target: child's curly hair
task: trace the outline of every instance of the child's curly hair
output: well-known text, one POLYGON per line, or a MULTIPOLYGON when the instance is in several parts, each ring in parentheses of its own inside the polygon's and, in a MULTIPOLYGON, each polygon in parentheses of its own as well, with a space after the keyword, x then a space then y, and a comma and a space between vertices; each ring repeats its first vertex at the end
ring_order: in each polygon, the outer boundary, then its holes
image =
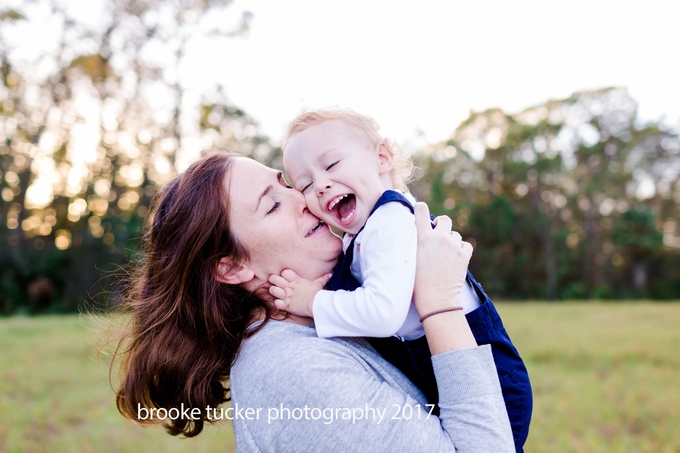
POLYGON ((295 134, 326 121, 335 120, 343 121, 355 129, 364 133, 373 146, 383 144, 394 157, 394 164, 391 174, 392 182, 396 190, 407 191, 407 186, 412 180, 414 172, 414 165, 410 155, 392 140, 384 137, 380 132, 380 127, 376 120, 368 116, 356 112, 350 109, 331 108, 305 111, 292 120, 289 126, 283 142, 282 148, 284 152, 289 139, 295 134))

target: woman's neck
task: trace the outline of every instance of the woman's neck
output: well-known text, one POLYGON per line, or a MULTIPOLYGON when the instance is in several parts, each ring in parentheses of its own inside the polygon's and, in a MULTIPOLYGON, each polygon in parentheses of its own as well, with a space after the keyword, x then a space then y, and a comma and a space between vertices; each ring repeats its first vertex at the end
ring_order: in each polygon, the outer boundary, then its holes
MULTIPOLYGON (((297 324, 302 325, 314 325, 314 320, 310 317, 305 317, 286 313, 288 312, 280 311, 273 314, 271 318, 272 319, 284 322, 288 322, 297 324)), ((260 309, 251 319, 249 325, 257 321, 261 321, 265 319, 265 314, 264 310, 260 309)))
POLYGON ((313 325, 314 323, 314 319, 310 317, 297 316, 297 315, 290 314, 287 318, 283 319, 281 319, 282 321, 287 322, 293 323, 301 325, 313 325))

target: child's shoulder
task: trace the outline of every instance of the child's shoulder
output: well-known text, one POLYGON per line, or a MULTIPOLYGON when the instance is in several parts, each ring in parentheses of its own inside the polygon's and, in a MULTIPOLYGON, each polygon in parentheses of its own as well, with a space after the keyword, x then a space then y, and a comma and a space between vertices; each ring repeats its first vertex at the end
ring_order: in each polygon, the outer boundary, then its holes
MULTIPOLYGON (((375 231, 379 231, 384 233, 388 231, 399 231, 405 228, 409 231, 415 227, 415 216, 413 215, 412 206, 396 200, 380 204, 369 217, 362 232, 365 237, 365 232, 375 231)), ((412 199, 414 198, 409 194, 407 194, 412 199)))
POLYGON ((387 190, 381 197, 376 204, 373 214, 369 218, 369 219, 375 215, 383 216, 386 215, 404 215, 405 212, 412 215, 413 213, 413 206, 417 201, 409 192, 400 192, 392 190, 387 190))

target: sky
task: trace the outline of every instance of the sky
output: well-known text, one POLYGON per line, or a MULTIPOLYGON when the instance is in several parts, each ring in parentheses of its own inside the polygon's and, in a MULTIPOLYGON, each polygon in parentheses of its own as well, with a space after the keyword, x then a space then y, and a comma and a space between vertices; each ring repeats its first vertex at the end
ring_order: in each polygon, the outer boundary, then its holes
POLYGON ((187 80, 195 79, 198 84, 223 83, 230 98, 252 115, 275 141, 280 140, 289 121, 304 108, 336 106, 348 107, 376 118, 386 135, 401 141, 422 140, 433 142, 446 139, 470 112, 497 106, 512 113, 548 100, 566 97, 576 91, 624 85, 638 102, 642 120, 660 120, 680 126, 680 27, 676 26, 680 11, 680 1, 576 0, 568 2, 548 2, 541 0, 499 0, 457 1, 423 0, 416 2, 365 0, 322 1, 316 0, 236 0, 229 10, 235 17, 246 9, 253 13, 249 37, 203 44, 200 51, 194 52, 183 76, 187 80))
MULTIPOLYGON (((497 106, 508 112, 517 112, 548 100, 567 97, 576 91, 624 85, 638 102, 642 120, 660 120, 680 128, 680 26, 680 3, 676 0, 573 0, 569 2, 550 2, 543 0, 490 0, 464 1, 421 0, 413 2, 378 0, 235 0, 225 13, 209 18, 215 23, 237 23, 245 10, 252 13, 249 36, 225 39, 196 39, 191 41, 179 76, 196 98, 206 88, 220 83, 233 103, 252 115, 276 144, 280 142, 288 122, 305 108, 344 106, 375 117, 387 136, 416 148, 423 143, 445 140, 472 109, 478 111, 497 106)), ((69 0, 65 3, 82 19, 98 17, 101 0, 69 0)), ((40 30, 22 45, 37 50, 46 43, 40 30)))

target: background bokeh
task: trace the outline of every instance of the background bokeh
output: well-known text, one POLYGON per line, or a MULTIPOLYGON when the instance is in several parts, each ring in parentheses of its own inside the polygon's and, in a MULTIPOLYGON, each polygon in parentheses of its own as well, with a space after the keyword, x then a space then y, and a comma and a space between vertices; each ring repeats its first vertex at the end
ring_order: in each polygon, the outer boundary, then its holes
MULTIPOLYGON (((97 21, 79 19, 74 8, 55 2, 26 1, 2 10, 0 113, 0 189, 2 197, 0 232, 0 313, 73 312, 84 302, 115 290, 111 283, 98 284, 102 276, 127 262, 137 243, 150 200, 157 188, 198 157, 202 149, 233 148, 268 165, 280 166, 280 148, 260 128, 256 119, 230 101, 222 84, 204 87, 199 96, 180 70, 199 39, 246 39, 254 15, 244 11, 240 20, 222 23, 208 20, 230 9, 230 1, 193 1, 174 2, 104 1, 97 21), (34 38, 36 22, 45 29, 46 43, 22 40, 26 34, 34 38)), ((406 145, 412 150, 421 174, 410 189, 436 213, 452 216, 455 228, 478 247, 471 266, 492 296, 508 299, 668 299, 680 297, 680 143, 677 126, 638 118, 636 101, 623 86, 586 90, 515 112, 497 108, 473 112, 443 140, 406 145)))
MULTIPOLYGON (((85 307, 115 307, 121 277, 134 259, 150 201, 157 189, 206 151, 217 148, 237 150, 270 166, 281 168, 280 137, 271 138, 256 117, 233 100, 240 86, 192 78, 186 70, 200 57, 229 63, 233 72, 248 74, 248 67, 224 52, 205 53, 209 46, 249 39, 258 16, 228 0, 108 0, 99 2, 96 15, 82 15, 77 4, 52 0, 14 0, 0 5, 0 308, 3 346, 16 352, 16 358, 3 363, 4 396, 35 394, 13 386, 26 371, 18 363, 41 343, 42 335, 69 338, 73 316, 30 321, 16 315, 72 314, 85 307)), ((680 298, 680 123, 639 115, 638 103, 626 86, 592 86, 524 108, 487 108, 472 110, 460 124, 452 123, 447 138, 428 139, 423 134, 400 142, 411 151, 419 171, 410 191, 430 206, 432 213, 449 215, 462 235, 476 247, 470 268, 494 300, 522 301, 609 300, 671 300, 680 298)), ((582 371, 593 360, 602 373, 620 366, 617 357, 631 357, 654 368, 677 371, 679 365, 669 357, 611 351, 579 361, 587 346, 575 351, 536 351, 527 361, 540 375, 548 363, 569 364, 573 358, 582 371)), ((508 309, 528 350, 542 337, 530 327, 541 324, 540 319, 508 309)), ((680 451, 664 432, 646 449, 644 442, 624 444, 619 451, 680 451)), ((630 304, 611 304, 596 308, 596 319, 615 319, 619 312, 627 324, 635 320, 630 304)), ((649 322, 660 322, 662 350, 680 346, 680 340, 660 313, 649 322)), ((565 451, 599 451, 597 437, 575 435, 565 451)), ((537 64, 542 58, 518 42, 515 71, 528 68, 525 57, 537 64)), ((415 87, 426 86, 428 61, 414 61, 423 78, 412 82, 415 87)), ((22 444, 0 431, 0 452, 22 444)), ((625 432, 645 440, 648 428, 634 426, 625 432)), ((38 439, 49 439, 50 427, 27 427, 25 433, 46 431, 38 439)), ((489 85, 506 77, 500 72, 482 75, 489 85)), ((630 66, 644 59, 639 49, 630 49, 630 66)), ((651 44, 647 55, 656 55, 659 46, 677 46, 659 41, 651 44)), ((658 65, 665 78, 669 69, 670 52, 658 65)), ((604 432, 604 439, 623 425, 614 420, 604 432)), ((550 395, 551 389, 549 376, 536 387, 550 395)), ((668 91, 667 104, 677 106, 676 91, 668 91)), ((565 304, 546 314, 571 313, 565 304)), ((533 311, 548 310, 549 305, 524 305, 533 311)), ((271 64, 272 73, 295 70, 271 64)), ((545 445, 556 442, 546 426, 545 445)), ((662 386, 672 402, 678 394, 662 386)), ((357 69, 365 70, 369 62, 361 60, 357 69)), ((649 85, 657 80, 650 66, 649 85)), ((39 388, 55 384, 36 380, 39 388)), ((592 327, 598 322, 590 320, 579 325, 592 327)), ((300 47, 289 50, 292 55, 305 51, 300 47)), ((97 376, 106 387, 106 372, 97 376)), ((404 107, 405 117, 415 113, 404 107)))

